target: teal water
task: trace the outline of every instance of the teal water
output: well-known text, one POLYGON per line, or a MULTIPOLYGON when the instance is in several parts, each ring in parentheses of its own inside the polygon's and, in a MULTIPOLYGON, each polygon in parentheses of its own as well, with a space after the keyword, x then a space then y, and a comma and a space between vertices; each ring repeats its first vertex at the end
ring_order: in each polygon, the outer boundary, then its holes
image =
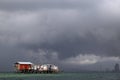
POLYGON ((120 80, 120 73, 100 73, 96 72, 98 73, 93 72, 95 73, 91 72, 87 73, 88 72, 84 73, 65 73, 51 74, 22 74, 18 73, 20 74, 16 73, 0 73, 0 80, 120 80))

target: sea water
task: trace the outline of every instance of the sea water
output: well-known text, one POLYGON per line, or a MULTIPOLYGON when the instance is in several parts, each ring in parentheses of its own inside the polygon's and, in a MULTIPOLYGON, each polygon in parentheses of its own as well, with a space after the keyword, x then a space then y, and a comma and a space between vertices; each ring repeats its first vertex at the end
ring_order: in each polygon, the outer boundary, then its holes
POLYGON ((14 73, 0 73, 0 80, 120 80, 120 73, 111 73, 97 72, 83 72, 85 73, 81 72, 83 73, 65 73, 51 74, 28 74, 14 73))

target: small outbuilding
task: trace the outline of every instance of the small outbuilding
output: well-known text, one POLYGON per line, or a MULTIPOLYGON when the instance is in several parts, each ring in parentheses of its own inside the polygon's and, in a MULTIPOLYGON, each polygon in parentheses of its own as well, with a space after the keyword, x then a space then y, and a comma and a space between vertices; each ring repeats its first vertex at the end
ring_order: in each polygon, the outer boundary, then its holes
POLYGON ((57 66, 53 64, 45 64, 41 65, 41 66, 40 70, 41 68, 41 72, 54 73, 58 73, 59 71, 58 66, 57 66))
POLYGON ((29 71, 32 67, 33 63, 29 62, 16 62, 15 64, 15 68, 17 72, 24 72, 29 71))

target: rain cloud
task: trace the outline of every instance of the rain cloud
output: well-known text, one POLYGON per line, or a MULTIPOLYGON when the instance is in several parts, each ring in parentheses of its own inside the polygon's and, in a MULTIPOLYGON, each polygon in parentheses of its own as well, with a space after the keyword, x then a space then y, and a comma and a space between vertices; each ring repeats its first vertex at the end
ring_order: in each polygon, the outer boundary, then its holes
POLYGON ((38 64, 45 63, 53 63, 63 67, 65 70, 67 65, 71 65, 72 69, 75 64, 79 67, 75 68, 77 69, 81 68, 79 66, 86 66, 86 69, 90 69, 87 67, 91 65, 97 66, 99 66, 95 64, 103 64, 108 63, 103 67, 110 67, 106 65, 112 65, 117 62, 119 63, 120 49, 119 50, 120 44, 120 31, 119 33, 120 27, 120 9, 119 11, 120 5, 120 1, 118 0, 91 0, 93 1, 85 0, 31 0, 25 0, 27 1, 21 0, 0 0, 0 63, 4 65, 3 66, 0 70, 2 71, 9 70, 13 67, 12 64, 17 61, 30 61, 38 64), (112 62, 114 63, 109 63, 112 62))

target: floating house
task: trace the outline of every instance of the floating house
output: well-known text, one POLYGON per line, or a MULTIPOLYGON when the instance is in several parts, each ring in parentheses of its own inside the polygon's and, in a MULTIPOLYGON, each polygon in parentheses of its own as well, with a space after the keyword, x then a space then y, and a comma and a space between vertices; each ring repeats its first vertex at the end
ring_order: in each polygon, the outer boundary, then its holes
POLYGON ((15 65, 16 72, 25 72, 31 69, 33 65, 33 63, 29 62, 16 62, 15 65))
POLYGON ((43 72, 54 73, 58 73, 59 71, 58 67, 56 65, 50 64, 43 64, 42 66, 41 64, 41 69, 43 72))

